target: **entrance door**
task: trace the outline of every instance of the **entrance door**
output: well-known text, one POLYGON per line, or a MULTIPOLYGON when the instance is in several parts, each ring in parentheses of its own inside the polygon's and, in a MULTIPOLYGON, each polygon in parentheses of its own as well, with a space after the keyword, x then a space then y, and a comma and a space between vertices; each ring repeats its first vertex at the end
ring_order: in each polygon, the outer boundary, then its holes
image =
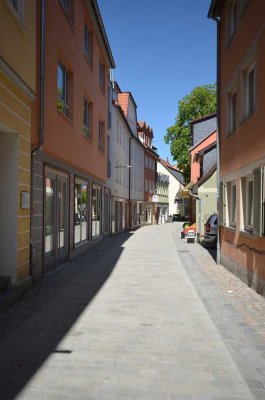
POLYGON ((66 259, 67 255, 68 221, 68 205, 67 201, 68 193, 68 180, 66 176, 62 176, 50 171, 46 171, 45 176, 45 198, 44 211, 45 215, 44 238, 44 274, 55 268, 66 259))

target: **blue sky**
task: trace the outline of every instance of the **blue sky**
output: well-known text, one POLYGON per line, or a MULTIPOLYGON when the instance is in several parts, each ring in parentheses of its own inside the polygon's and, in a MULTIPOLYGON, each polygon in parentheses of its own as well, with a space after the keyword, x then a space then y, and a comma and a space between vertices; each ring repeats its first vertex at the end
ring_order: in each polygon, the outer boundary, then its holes
POLYGON ((158 152, 162 158, 172 160, 169 146, 165 144, 163 138, 168 127, 173 125, 178 111, 178 101, 193 90, 197 86, 214 83, 216 79, 216 29, 215 22, 206 18, 211 0, 98 0, 99 6, 115 61, 114 77, 123 91, 131 91, 137 105, 138 120, 144 120, 151 126, 154 132, 154 145, 158 148, 158 152))

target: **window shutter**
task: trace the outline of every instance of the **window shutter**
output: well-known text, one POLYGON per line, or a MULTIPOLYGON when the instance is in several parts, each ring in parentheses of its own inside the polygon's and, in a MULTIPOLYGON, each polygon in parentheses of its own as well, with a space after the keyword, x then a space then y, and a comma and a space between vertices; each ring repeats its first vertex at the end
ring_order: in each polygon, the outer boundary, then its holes
POLYGON ((263 198, 262 200, 263 194, 262 182, 263 180, 263 168, 257 168, 259 169, 255 169, 253 173, 254 177, 253 199, 253 234, 257 236, 262 236, 262 208, 263 198))
POLYGON ((226 210, 225 193, 226 187, 225 182, 220 182, 219 189, 219 202, 218 206, 219 222, 220 225, 226 225, 226 210))

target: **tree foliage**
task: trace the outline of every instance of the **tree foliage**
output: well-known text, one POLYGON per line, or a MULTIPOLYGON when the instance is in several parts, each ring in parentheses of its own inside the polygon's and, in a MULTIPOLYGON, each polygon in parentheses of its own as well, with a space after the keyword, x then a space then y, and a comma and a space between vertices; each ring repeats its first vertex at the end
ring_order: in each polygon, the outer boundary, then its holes
POLYGON ((171 154, 174 160, 177 161, 178 167, 183 173, 185 182, 188 182, 190 177, 190 163, 189 150, 191 146, 191 137, 190 122, 198 118, 216 111, 217 102, 216 101, 216 85, 209 84, 197 87, 189 94, 179 101, 178 106, 178 114, 175 121, 175 124, 167 129, 167 133, 164 137, 165 143, 170 145, 171 154))

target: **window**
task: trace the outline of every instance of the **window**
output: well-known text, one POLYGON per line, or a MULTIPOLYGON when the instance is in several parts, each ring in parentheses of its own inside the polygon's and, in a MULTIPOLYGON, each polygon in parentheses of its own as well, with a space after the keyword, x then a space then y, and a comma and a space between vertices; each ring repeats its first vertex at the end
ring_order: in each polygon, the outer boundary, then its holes
POLYGON ((57 92, 58 96, 57 105, 58 110, 62 112, 68 116, 70 116, 69 109, 69 74, 66 70, 62 63, 58 62, 57 69, 57 92))
POLYGON ((67 18, 71 25, 73 24, 73 0, 60 0, 60 2, 65 13, 67 17, 67 18))
POLYGON ((148 158, 149 157, 145 156, 145 167, 148 168, 148 158))
POLYGON ((228 11, 228 39, 229 41, 234 34, 237 28, 237 0, 233 0, 230 4, 228 11))
POLYGON ((239 0, 240 15, 242 15, 248 2, 248 0, 239 0))
POLYGON ((89 30, 86 24, 84 24, 84 53, 90 63, 92 64, 93 60, 93 32, 89 30))
POLYGON ((24 0, 9 0, 9 4, 10 4, 12 8, 15 12, 20 21, 23 21, 24 19, 24 0))
POLYGON ((85 99, 84 98, 83 109, 83 133, 87 138, 92 139, 92 131, 91 127, 92 117, 92 104, 90 103, 85 99))
POLYGON ((149 180, 145 179, 145 192, 148 192, 148 181, 149 180))
POLYGON ((103 92, 105 92, 105 66, 100 60, 99 62, 99 85, 103 92))
POLYGON ((101 234, 102 210, 102 199, 101 201, 102 194, 102 190, 100 186, 94 183, 92 185, 92 238, 101 234))
POLYGON ((246 73, 246 117, 249 117, 255 110, 256 103, 255 98, 256 95, 255 90, 255 81, 256 79, 255 66, 252 66, 246 73))
POLYGON ((88 240, 88 216, 87 212, 88 196, 88 183, 77 179, 75 181, 75 192, 74 215, 74 244, 78 244, 85 240, 88 240))
POLYGON ((232 133, 236 130, 237 122, 237 94, 236 89, 235 91, 229 94, 228 97, 228 133, 232 133))
POLYGON ((234 227, 236 226, 236 181, 230 181, 232 182, 227 182, 226 189, 227 187, 227 206, 229 226, 234 227))
POLYGON ((98 135, 98 140, 99 146, 99 150, 102 151, 104 150, 104 122, 100 121, 99 120, 98 135))
POLYGON ((241 228, 247 231, 253 231, 253 216, 254 210, 253 205, 254 189, 253 176, 252 174, 248 176, 241 179, 242 211, 243 211, 242 215, 242 219, 241 228))

